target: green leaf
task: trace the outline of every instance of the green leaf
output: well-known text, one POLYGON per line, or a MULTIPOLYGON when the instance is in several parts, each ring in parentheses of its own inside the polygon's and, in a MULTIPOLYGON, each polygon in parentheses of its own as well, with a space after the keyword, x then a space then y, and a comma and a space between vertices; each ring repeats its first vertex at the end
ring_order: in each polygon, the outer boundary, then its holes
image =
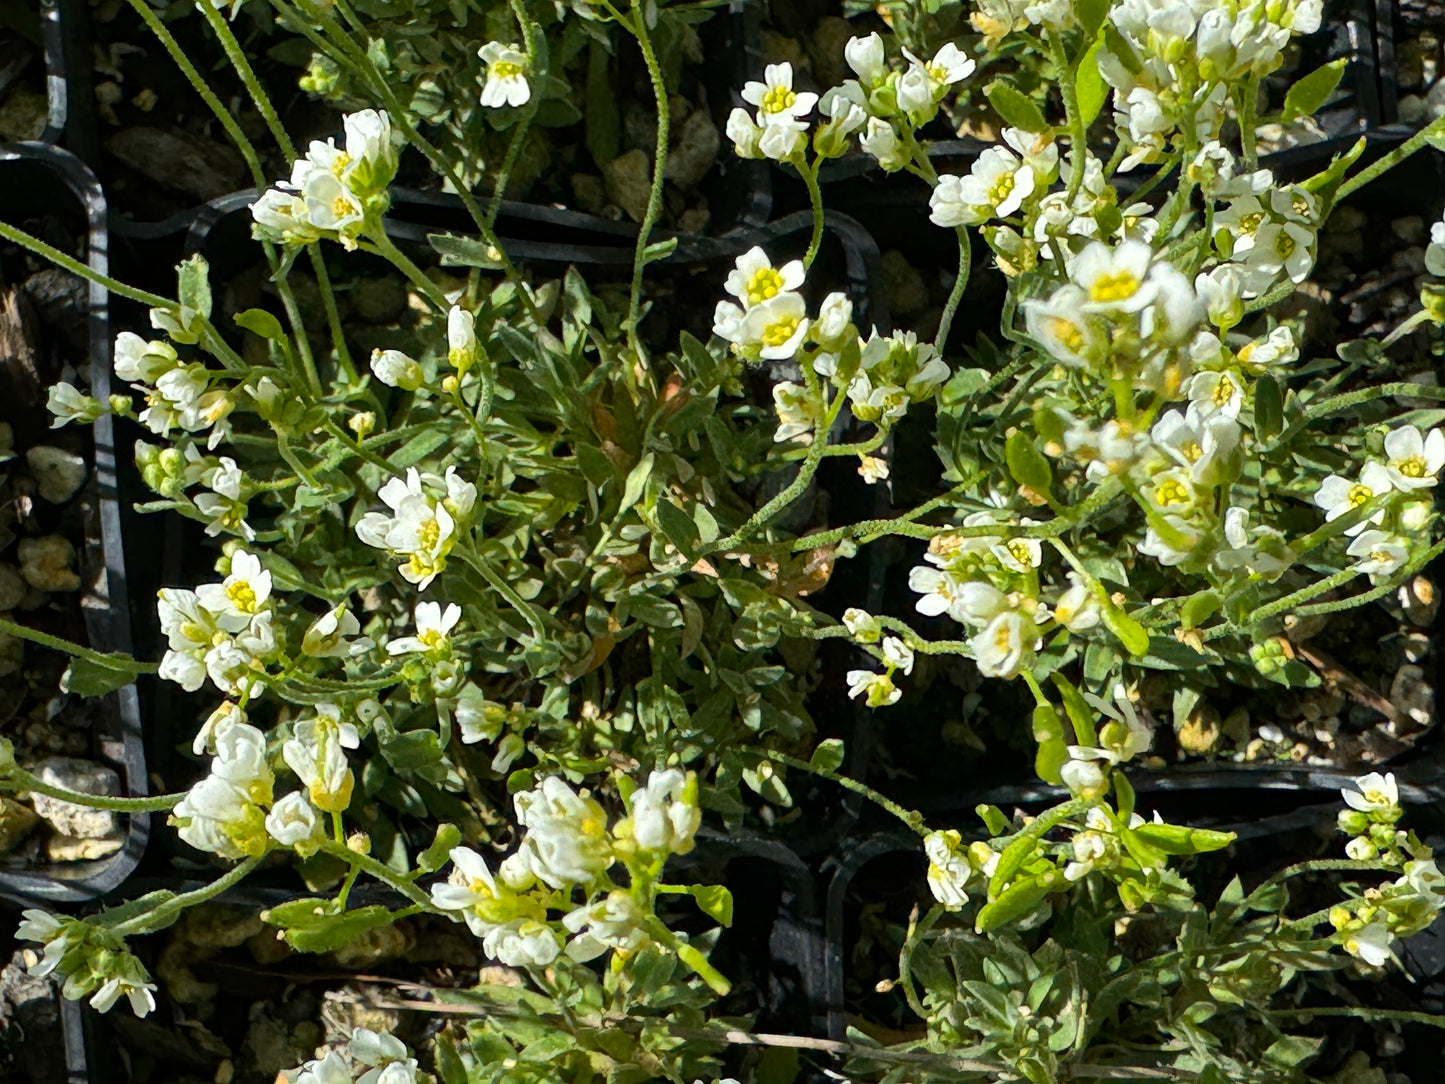
POLYGON ((810 759, 810 764, 813 768, 827 772, 836 772, 843 762, 845 755, 845 748, 844 743, 841 739, 832 738, 821 741, 814 751, 810 759))
POLYGON ((448 443, 452 438, 452 434, 439 427, 417 435, 410 440, 388 458, 392 466, 401 470, 414 465, 448 443))
POLYGON ((428 234, 427 239, 432 248, 440 255, 442 266, 460 266, 496 269, 502 266, 501 254, 489 244, 478 239, 448 234, 428 234))
POLYGON ((1218 593, 1212 590, 1202 590, 1189 597, 1181 608, 1181 625, 1186 631, 1198 627, 1211 616, 1219 611, 1222 605, 1222 600, 1218 593))
POLYGON ((254 308, 238 313, 233 319, 237 325, 250 331, 265 339, 276 341, 285 341, 287 337, 280 323, 274 315, 261 309, 254 308))
POLYGON ((719 885, 695 885, 688 888, 689 893, 693 896, 701 910, 725 927, 731 926, 733 915, 733 901, 731 893, 726 887, 719 885))
POLYGON ((1324 105, 1338 86, 1348 62, 1344 57, 1328 63, 1295 82, 1286 94, 1283 109, 1282 119, 1286 124, 1300 116, 1310 116, 1324 105))
POLYGON ((1103 599, 1103 617, 1106 625, 1131 655, 1137 658, 1147 654, 1150 647, 1150 636, 1140 623, 1128 615, 1110 599, 1103 599))
POLYGON ((1074 9, 1075 15, 1085 40, 1094 38, 1103 25, 1111 0, 1075 0, 1074 9))
POLYGON ((1010 473, 1016 481, 1040 495, 1049 494, 1052 481, 1051 467, 1046 457, 1036 446, 1031 435, 1023 430, 1017 430, 1006 440, 1005 455, 1010 473))
POLYGON ((1066 743, 1060 739, 1052 739, 1040 743, 1035 758, 1035 770, 1040 779, 1049 784, 1057 785, 1062 782, 1061 769, 1070 759, 1066 743))
POLYGON ((1051 677, 1061 694, 1066 712, 1073 727, 1075 740, 1074 744, 1084 746, 1097 746, 1098 740, 1095 725, 1094 710, 1084 698, 1081 692, 1062 674, 1055 672, 1051 677))
POLYGON ((443 867, 449 860, 449 852, 459 845, 462 837, 459 828, 452 824, 443 824, 438 826, 433 843, 417 857, 417 866, 422 873, 432 873, 443 867))
POLYGON ((975 928, 980 933, 999 928, 1024 917, 1035 909, 1054 888, 1056 878, 1062 881, 1062 874, 1057 873, 1031 877, 1013 884, 996 899, 981 908, 976 919, 975 928))
POLYGON ((1324 1041, 1323 1037, 1284 1036, 1272 1044, 1263 1054, 1263 1061, 1268 1065, 1283 1069, 1293 1069, 1314 1056, 1324 1041))
POLYGON ((617 157, 620 150, 621 126, 616 97, 612 91, 608 75, 608 54, 601 42, 593 41, 590 46, 584 108, 586 146, 599 170, 617 157))
POLYGON ((666 498, 657 500, 655 512, 660 529, 667 538, 681 553, 690 558, 695 554, 700 538, 698 529, 693 519, 675 504, 666 498))
POLYGON ((86 698, 101 697, 133 683, 140 670, 134 660, 119 659, 102 662, 90 658, 74 657, 61 677, 59 686, 63 691, 86 698))
POLYGON ((652 470, 654 461, 654 454, 649 452, 639 461, 629 474, 626 480, 621 500, 617 512, 618 519, 629 510, 641 499, 652 470))
POLYGON ((1236 838, 1235 833, 1148 822, 1133 830, 1140 839, 1168 855, 1182 856, 1219 850, 1230 845, 1236 838))
POLYGON ((679 238, 674 236, 664 240, 648 244, 643 251, 643 262, 648 263, 668 259, 676 250, 679 243, 679 238))
POLYGON ((979 804, 975 809, 975 814, 983 821, 988 832, 993 836, 999 836, 1007 833, 1011 825, 1007 816, 996 806, 988 804, 979 804))
POLYGON ((335 900, 310 898, 288 902, 261 913, 262 920, 281 929, 285 941, 300 952, 323 953, 340 948, 372 929, 383 927, 395 920, 393 914, 384 906, 374 905, 339 913, 335 900))
POLYGON ((1342 179, 1345 173, 1359 158, 1363 153, 1368 142, 1362 135, 1348 150, 1332 158, 1330 165, 1324 170, 1301 183, 1301 187, 1313 193, 1330 194, 1342 179))
POLYGON ((1109 88, 1102 76, 1098 62, 1098 55, 1103 47, 1102 41, 1096 41, 1080 60, 1075 77, 1075 88, 1078 106, 1083 125, 1086 130, 1100 112, 1108 96, 1109 88))
POLYGON ((1256 435, 1262 441, 1269 443, 1284 429, 1282 392, 1278 380, 1271 374, 1264 374, 1259 377, 1254 386, 1254 414, 1256 435))
POLYGON ((1043 133, 1050 131, 1050 126, 1036 104, 1022 93, 1005 83, 996 81, 985 88, 985 93, 995 110, 1008 125, 1033 133, 1043 133))

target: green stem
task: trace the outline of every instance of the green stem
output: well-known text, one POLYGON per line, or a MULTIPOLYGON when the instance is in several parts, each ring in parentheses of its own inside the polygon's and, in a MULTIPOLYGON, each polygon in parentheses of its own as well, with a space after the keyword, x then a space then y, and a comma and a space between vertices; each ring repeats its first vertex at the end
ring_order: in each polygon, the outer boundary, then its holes
MULTIPOLYGON (((393 477, 404 477, 405 473, 400 471, 384 458, 371 451, 365 443, 359 441, 349 432, 326 414, 322 419, 323 426, 346 445, 351 452, 380 469, 385 473, 393 477)), ((415 427, 419 429, 430 427, 415 427)))
POLYGON ((904 823, 910 830, 922 836, 928 833, 921 813, 907 809, 863 783, 796 757, 776 751, 756 751, 765 760, 775 761, 825 778, 872 801, 904 823))
POLYGON ((16 767, 7 775, 0 778, 0 788, 13 793, 24 791, 41 794, 76 805, 125 813, 141 813, 162 811, 172 808, 186 797, 186 792, 146 797, 127 798, 83 793, 45 783, 29 771, 16 767))
POLYGON ((103 286, 110 292, 153 308, 172 310, 177 308, 177 301, 131 287, 105 275, 99 274, 86 264, 42 241, 0 220, 0 237, 12 241, 61 268, 85 279, 103 286))
POLYGON ((1064 104, 1071 145, 1071 170, 1066 199, 1071 204, 1080 190, 1085 174, 1087 134, 1078 101, 1073 69, 1067 59, 1061 36, 1050 31, 1047 36, 1064 104))
POLYGON ((943 354, 954 317, 964 295, 971 273, 971 240, 967 228, 961 226, 956 229, 959 248, 959 258, 957 275, 944 308, 934 342, 934 348, 939 354, 943 354))
POLYGON ((818 180, 818 173, 822 159, 818 159, 810 166, 805 163, 795 165, 808 190, 812 215, 812 231, 809 245, 803 260, 805 270, 810 268, 815 260, 822 242, 825 224, 825 218, 823 200, 818 180))
POLYGON ((1365 872, 1398 873, 1398 869, 1373 860, 1333 859, 1312 859, 1296 863, 1279 871, 1267 879, 1260 887, 1271 885, 1299 875, 1317 872, 1365 872))
POLYGON ((1415 153, 1429 145, 1434 138, 1445 133, 1445 117, 1441 117, 1425 127, 1392 151, 1341 184, 1334 197, 1334 202, 1338 203, 1360 188, 1374 180, 1415 153))
POLYGON ((370 244, 363 243, 361 247, 387 259, 403 272, 431 303, 442 313, 447 313, 451 306, 445 295, 391 240, 380 222, 376 222, 365 232, 370 244))
POLYGON ((349 382, 354 383, 360 378, 347 346, 339 311, 320 243, 314 242, 306 247, 326 315, 338 362, 349 382))
POLYGON ((0 632, 17 638, 35 643, 96 664, 111 670, 120 670, 136 673, 155 673, 158 669, 157 664, 141 662, 128 655, 120 653, 102 653, 64 639, 0 617, 0 632))
POLYGON ((468 565, 478 572, 491 587, 504 597, 526 622, 534 635, 539 640, 545 639, 547 634, 545 625, 531 606, 494 570, 490 566, 484 558, 467 547, 458 547, 456 551, 468 565))
POLYGON ((1257 167, 1257 140, 1255 132, 1255 119, 1258 93, 1259 79, 1257 75, 1251 74, 1246 80, 1237 101, 1241 148, 1245 172, 1253 172, 1257 167))
POLYGON ((1445 1029, 1445 1016, 1418 1011, 1377 1008, 1358 1006, 1338 1007, 1266 1009, 1260 1011, 1268 1015, 1302 1018, 1317 1016, 1326 1017, 1346 1017, 1362 1020, 1394 1021, 1404 1023, 1412 1023, 1445 1029))
POLYGON ((433 905, 429 896, 400 874, 370 856, 353 851, 343 844, 328 841, 320 844, 320 850, 357 867, 405 896, 425 912, 436 912, 437 908, 433 905))
POLYGON ((164 928, 171 924, 172 917, 189 908, 205 902, 221 894, 240 882, 256 868, 265 856, 264 851, 262 855, 246 858, 217 880, 202 888, 176 896, 148 912, 113 927, 110 932, 122 937, 145 933, 164 928))

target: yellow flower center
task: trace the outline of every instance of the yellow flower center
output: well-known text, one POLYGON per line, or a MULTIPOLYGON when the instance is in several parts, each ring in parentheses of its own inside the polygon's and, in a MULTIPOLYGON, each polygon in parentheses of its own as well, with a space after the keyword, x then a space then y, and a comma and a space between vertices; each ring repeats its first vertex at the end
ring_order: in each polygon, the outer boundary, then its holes
POLYGON ((1096 302, 1112 302, 1124 300, 1133 296, 1140 287, 1141 283, 1138 277, 1130 271, 1123 270, 1101 274, 1089 288, 1090 299, 1096 302))
POLYGON ((1053 317, 1049 325, 1050 331, 1067 350, 1072 353, 1080 353, 1085 345, 1085 338, 1084 334, 1078 325, 1068 319, 1060 317, 1053 317))
POLYGON ((748 281, 744 291, 748 305, 756 305, 775 296, 783 289, 784 279, 779 270, 768 267, 757 270, 748 281))
POLYGON ((1380 548, 1370 550, 1370 556, 1373 561, 1383 564, 1390 563, 1393 559, 1391 554, 1380 548))
POLYGON ((332 209, 333 216, 339 219, 355 212, 355 206, 344 196, 338 196, 333 200, 332 209))
POLYGON ((1010 172, 1000 176, 989 189, 989 201, 996 206, 1004 202, 1015 187, 1015 176, 1010 172))
POLYGON ((1250 342, 1241 348, 1237 354, 1237 359, 1242 363, 1247 363, 1249 359, 1253 354, 1258 344, 1255 342, 1250 342))
POLYGON ((1363 795, 1368 803, 1372 805, 1385 806, 1392 804, 1385 793, 1377 789, 1363 791, 1363 795))
POLYGON ((238 610, 244 613, 254 612, 257 602, 255 591, 250 584, 244 581, 238 581, 230 584, 224 589, 227 597, 238 610))
POLYGON ((1423 456, 1416 455, 1397 461, 1393 464, 1399 473, 1411 478, 1422 478, 1426 476, 1427 466, 1423 456))
POLYGON ((437 629, 429 629, 418 633, 417 639, 429 649, 436 650, 444 647, 447 641, 447 637, 437 629))
POLYGON ((936 83, 943 84, 947 82, 948 71, 942 66, 934 64, 925 65, 925 70, 930 80, 936 83))
POLYGON ((1180 481, 1176 479, 1167 479, 1156 486, 1156 498, 1159 504, 1167 506, 1187 504, 1190 495, 1187 487, 1180 481))
POLYGON ((1011 645, 1012 633, 1012 625, 1008 622, 1001 622, 993 637, 993 643, 995 648, 1000 651, 1008 651, 1011 645))
POLYGON ((413 553, 409 558, 406 564, 407 569, 418 578, 439 573, 445 567, 445 562, 439 559, 435 561, 429 560, 419 553, 413 553))
POLYGON ((1309 202, 1303 195, 1297 193, 1293 197, 1291 203, 1292 208, 1295 213, 1303 217, 1307 217, 1311 210, 1309 202))
POLYGON ((1275 247, 1278 254, 1284 258, 1288 258, 1295 251, 1297 244, 1293 237, 1287 232, 1282 230, 1279 234, 1276 239, 1275 247))
POLYGON ((350 156, 345 152, 338 152, 335 157, 331 167, 331 171, 335 176, 340 177, 350 164, 352 160, 350 156))
POLYGON ((1234 383, 1227 375, 1222 375, 1216 385, 1212 393, 1211 398, 1216 407, 1223 408, 1231 401, 1236 389, 1234 383))
POLYGON ((1348 491, 1347 500, 1351 507, 1357 508, 1368 502, 1374 495, 1372 490, 1363 484, 1357 483, 1348 491))
POLYGON ((762 111, 770 114, 784 112, 791 108, 796 100, 796 95, 789 87, 781 86, 769 87, 763 98, 761 105, 762 111))
POLYGON ((491 77, 498 79, 508 79, 520 75, 522 71, 521 65, 510 61, 497 61, 492 64, 490 70, 491 77))
POLYGON ((1032 551, 1024 540, 1015 539, 1007 542, 1005 547, 1017 563, 1024 567, 1032 567, 1032 551))
POLYGON ((1262 212, 1248 213, 1239 219, 1239 225, 1242 231, 1248 234, 1252 234, 1256 231, 1263 220, 1264 216, 1262 212))
POLYGON ((800 319, 796 317, 786 317, 767 326, 762 333, 761 342, 768 347, 777 347, 786 344, 792 337, 801 323, 800 319))
POLYGON ((1200 445, 1194 441, 1188 441, 1180 446, 1180 451, 1190 463, 1195 463, 1201 458, 1203 453, 1200 445))
POLYGON ((423 550, 432 550, 440 540, 440 525, 434 517, 420 524, 417 533, 418 543, 423 550))

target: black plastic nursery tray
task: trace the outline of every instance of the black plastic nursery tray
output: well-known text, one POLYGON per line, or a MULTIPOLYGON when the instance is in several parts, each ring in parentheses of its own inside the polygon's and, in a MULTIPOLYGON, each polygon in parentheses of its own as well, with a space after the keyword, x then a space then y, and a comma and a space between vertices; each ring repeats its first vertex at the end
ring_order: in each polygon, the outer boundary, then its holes
MULTIPOLYGON (((0 147, 0 205, 11 222, 34 216, 70 219, 86 242, 83 257, 90 268, 101 275, 107 272, 106 204, 95 177, 69 152, 37 142, 0 147)), ((85 593, 80 602, 90 645, 97 650, 130 652, 131 638, 125 558, 122 545, 120 497, 117 488, 117 458, 111 417, 106 416, 94 424, 90 481, 94 509, 81 559, 85 593)), ((147 844, 149 816, 126 816, 126 838, 120 850, 103 859, 60 864, 12 864, 0 859, 0 896, 21 902, 74 902, 92 899, 119 886, 135 867, 147 844)), ((138 699, 134 684, 93 703, 95 719, 91 755, 118 772, 124 795, 148 793, 138 699)), ((91 393, 103 400, 110 392, 111 346, 106 289, 90 283, 86 293, 88 355, 71 359, 77 369, 88 365, 91 393)), ((48 379, 58 379, 62 360, 56 356, 48 379)))

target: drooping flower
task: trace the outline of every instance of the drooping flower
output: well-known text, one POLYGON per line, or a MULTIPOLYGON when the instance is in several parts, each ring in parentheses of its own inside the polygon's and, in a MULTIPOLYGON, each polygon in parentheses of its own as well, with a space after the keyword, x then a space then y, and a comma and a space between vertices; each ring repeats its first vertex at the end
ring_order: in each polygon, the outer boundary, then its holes
POLYGON ((526 104, 532 95, 527 77, 530 67, 529 57, 518 45, 491 41, 481 47, 477 54, 486 64, 486 77, 480 103, 487 108, 506 106, 519 107, 526 104))

